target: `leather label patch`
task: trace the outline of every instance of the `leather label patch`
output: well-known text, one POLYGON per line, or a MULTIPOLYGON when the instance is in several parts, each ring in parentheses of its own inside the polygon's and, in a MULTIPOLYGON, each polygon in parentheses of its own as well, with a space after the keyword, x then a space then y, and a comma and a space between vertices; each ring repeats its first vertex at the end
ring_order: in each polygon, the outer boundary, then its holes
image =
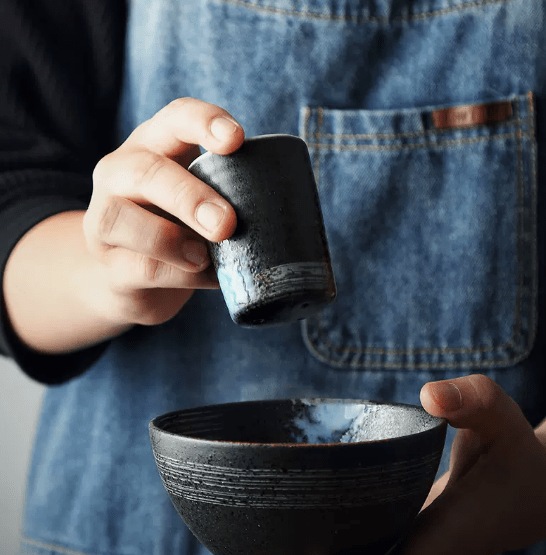
POLYGON ((432 121, 434 126, 439 129, 459 128, 496 123, 508 120, 512 115, 512 105, 510 101, 504 101, 495 103, 466 105, 432 111, 432 121))

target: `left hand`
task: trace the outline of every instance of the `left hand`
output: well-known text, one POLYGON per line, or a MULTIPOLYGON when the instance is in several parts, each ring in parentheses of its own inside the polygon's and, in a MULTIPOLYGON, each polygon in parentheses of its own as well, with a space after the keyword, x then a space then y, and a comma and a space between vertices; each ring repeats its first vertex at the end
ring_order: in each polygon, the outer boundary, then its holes
POLYGON ((421 390, 421 404, 431 415, 445 417, 452 426, 458 429, 451 451, 450 470, 435 483, 427 500, 406 538, 391 551, 388 555, 492 555, 531 545, 546 537, 546 435, 543 429, 544 423, 535 431, 526 419, 518 405, 491 379, 482 375, 472 375, 450 380, 427 383, 421 390))

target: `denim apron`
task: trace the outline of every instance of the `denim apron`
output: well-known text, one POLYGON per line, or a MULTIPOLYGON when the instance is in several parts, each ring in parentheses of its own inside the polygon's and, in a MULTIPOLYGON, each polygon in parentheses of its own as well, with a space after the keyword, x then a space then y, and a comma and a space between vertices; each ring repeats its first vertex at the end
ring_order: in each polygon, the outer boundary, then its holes
MULTIPOLYGON (((29 479, 22 552, 33 555, 203 555, 207 553, 177 516, 157 473, 148 438, 148 421, 161 413, 189 406, 240 400, 309 396, 365 398, 419 404, 419 390, 426 382, 479 372, 489 375, 519 403, 534 426, 546 415, 546 394, 543 352, 543 297, 538 291, 538 279, 543 273, 544 226, 536 211, 544 200, 539 182, 544 170, 544 150, 537 148, 537 132, 544 122, 542 107, 546 91, 545 8, 540 0, 131 0, 119 140, 173 99, 189 95, 227 108, 243 125, 248 136, 280 132, 301 135, 308 143, 317 179, 338 287, 338 302, 304 323, 269 329, 242 329, 231 322, 220 291, 198 291, 176 318, 159 327, 138 327, 113 342, 103 356, 85 375, 46 393, 29 479)), ((446 472, 454 431, 450 430, 439 474, 446 472)), ((520 552, 546 555, 544 543, 520 552)))

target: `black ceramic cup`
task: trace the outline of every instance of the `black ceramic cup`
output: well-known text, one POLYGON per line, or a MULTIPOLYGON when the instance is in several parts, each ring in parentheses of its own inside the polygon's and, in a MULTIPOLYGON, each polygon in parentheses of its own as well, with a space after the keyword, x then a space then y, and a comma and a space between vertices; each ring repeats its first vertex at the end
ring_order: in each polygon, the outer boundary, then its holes
POLYGON ((234 322, 246 326, 255 326, 287 323, 306 318, 335 300, 336 290, 316 184, 306 143, 298 137, 287 135, 265 135, 247 139, 235 153, 228 155, 206 153, 196 159, 189 167, 189 171, 221 194, 235 209, 238 223, 234 235, 226 241, 209 244, 211 257, 230 314, 234 322))

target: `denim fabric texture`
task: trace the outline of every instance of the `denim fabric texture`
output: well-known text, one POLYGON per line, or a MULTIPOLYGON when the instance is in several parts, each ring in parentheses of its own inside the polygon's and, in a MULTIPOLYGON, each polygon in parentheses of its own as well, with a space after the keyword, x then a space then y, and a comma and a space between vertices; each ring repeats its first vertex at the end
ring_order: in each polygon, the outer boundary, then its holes
MULTIPOLYGON (((248 136, 270 133, 292 133, 306 139, 313 160, 338 287, 337 303, 303 323, 269 329, 244 330, 231 322, 220 291, 198 291, 175 319, 155 328, 138 327, 113 342, 97 365, 81 377, 46 393, 29 479, 22 551, 26 555, 204 555, 208 553, 187 529, 174 510, 158 475, 148 438, 148 422, 157 415, 184 407, 240 400, 310 396, 360 398, 419 404, 419 390, 426 382, 479 372, 489 375, 518 402, 533 425, 546 416, 546 382, 544 358, 544 296, 537 284, 544 274, 544 220, 536 217, 543 203, 544 150, 540 134, 546 86, 546 27, 542 0, 131 0, 125 77, 120 124, 120 142, 136 127, 176 97, 193 96, 226 108, 242 123, 248 136), (510 106, 505 118, 466 125, 437 126, 434 118, 447 108, 489 104, 510 106)), ((447 470, 454 430, 450 428, 439 475, 447 470)), ((516 552, 527 555, 546 555, 546 543, 516 552)))
POLYGON ((530 94, 510 99, 514 114, 506 121, 463 128, 435 129, 430 118, 440 107, 390 111, 367 111, 307 109, 304 114, 304 136, 312 150, 333 253, 339 301, 305 323, 306 337, 311 351, 322 360, 337 367, 392 369, 488 368, 513 365, 529 355, 536 332, 536 161, 533 101, 530 94), (350 252, 362 253, 354 260, 350 252))

